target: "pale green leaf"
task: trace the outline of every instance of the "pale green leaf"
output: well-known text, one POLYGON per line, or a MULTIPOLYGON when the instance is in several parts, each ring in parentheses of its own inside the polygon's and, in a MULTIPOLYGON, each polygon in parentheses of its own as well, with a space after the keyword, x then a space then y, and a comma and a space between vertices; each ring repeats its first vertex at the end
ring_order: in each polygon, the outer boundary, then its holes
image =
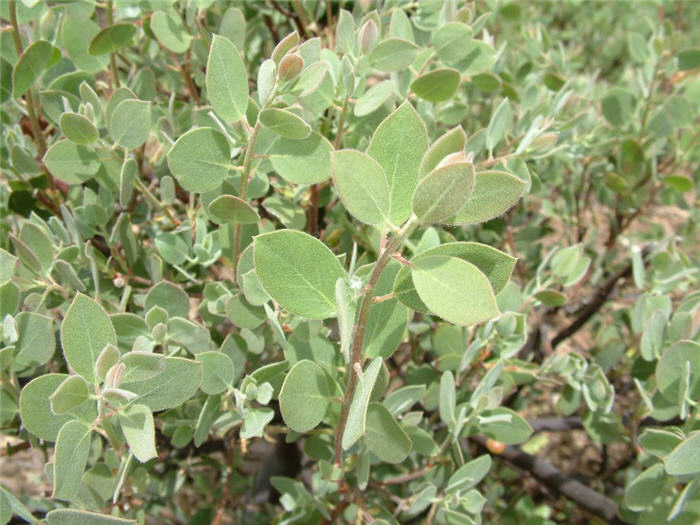
POLYGON ((89 180, 96 174, 100 167, 100 161, 96 152, 91 148, 81 145, 75 144, 67 140, 60 140, 52 145, 47 151, 43 160, 45 166, 53 176, 67 184, 80 184, 89 180))
POLYGON ((334 152, 331 157, 332 175, 334 185, 339 194, 344 206, 355 218, 367 224, 380 225, 386 220, 390 207, 390 188, 383 169, 378 162, 368 155, 355 150, 344 150, 334 152))
POLYGON ((274 169, 287 181, 296 184, 314 184, 326 181, 331 175, 331 153, 334 149, 328 140, 317 132, 313 132, 304 139, 299 140, 280 137, 273 144, 269 152, 269 159, 274 169))
POLYGON ((293 431, 303 433, 315 428, 324 418, 330 402, 328 384, 328 380, 324 371, 319 365, 311 361, 305 359, 297 362, 289 371, 282 386, 279 397, 280 408, 285 422, 293 431))
POLYGON ((455 162, 437 168, 424 177, 417 185, 412 204, 413 212, 421 223, 433 223, 445 221, 465 206, 472 192, 474 184, 474 168, 472 164, 467 162, 455 162))
POLYGON ((519 200, 526 185, 523 180, 509 173, 497 171, 476 172, 474 187, 470 198, 462 209, 453 217, 445 221, 449 224, 463 225, 476 224, 490 220, 502 214, 510 208, 519 200))
POLYGON ((460 22, 450 22, 439 27, 434 33, 432 37, 432 42, 436 52, 441 60, 450 63, 456 63, 463 59, 468 55, 470 50, 469 45, 472 38, 472 28, 465 24, 460 22))
POLYGON ((54 459, 53 490, 52 498, 64 500, 72 500, 77 494, 87 462, 90 448, 91 429, 89 425, 81 421, 73 420, 66 423, 60 430, 56 441, 54 459))
POLYGON ((97 381, 94 368, 98 356, 107 344, 117 345, 116 333, 108 315, 102 307, 94 300, 78 292, 66 313, 61 328, 61 343, 65 358, 71 368, 84 377, 89 382, 97 381))
POLYGON ((491 152, 499 142, 505 138, 513 126, 513 111, 508 99, 506 97, 494 111, 489 122, 486 134, 486 148, 491 152))
POLYGON ((153 415, 151 411, 147 406, 140 404, 126 406, 119 414, 119 422, 123 433, 129 446, 130 451, 142 464, 157 456, 155 444, 155 429, 153 415))
POLYGON ((56 509, 51 511, 46 515, 46 519, 49 525, 135 525, 139 522, 135 520, 119 518, 109 515, 100 514, 93 512, 83 510, 67 509, 56 509))
POLYGON ((464 326, 486 321, 500 314, 499 313, 494 294, 488 279, 475 265, 456 257, 442 256, 432 256, 423 258, 413 263, 412 276, 416 290, 421 299, 432 312, 453 324, 464 326))
POLYGON ((175 53, 184 53, 189 49, 192 38, 188 32, 182 20, 176 11, 172 10, 157 11, 151 16, 150 27, 156 37, 163 46, 175 53))
POLYGON ((322 319, 334 316, 336 311, 335 296, 335 283, 337 279, 345 276, 345 272, 331 251, 319 240, 305 233, 289 230, 280 230, 255 237, 254 248, 255 272, 267 293, 289 311, 310 319, 322 319))
POLYGON ((459 71, 453 68, 438 68, 422 75, 414 80, 411 85, 411 91, 421 98, 430 102, 439 102, 449 100, 455 93, 461 81, 461 76, 459 71))
POLYGON ((462 127, 458 126, 446 132, 434 142, 426 152, 420 163, 419 174, 420 180, 436 168, 441 161, 447 156, 464 150, 466 142, 466 135, 462 127))
POLYGON ((62 414, 76 407, 84 402, 88 399, 90 393, 88 385, 83 377, 78 375, 71 375, 63 381, 49 398, 52 411, 57 415, 62 414))
POLYGON ((202 369, 201 364, 193 360, 168 356, 165 360, 165 369, 156 376, 146 380, 122 384, 121 388, 139 395, 137 402, 147 406, 153 411, 158 411, 177 406, 189 399, 194 395, 201 382, 202 376, 202 369))
POLYGON ((392 81, 388 80, 384 80, 374 85, 362 94, 356 102, 353 111, 356 116, 360 117, 368 115, 383 106, 394 94, 394 85, 392 81))
POLYGON ((88 51, 90 55, 100 55, 114 52, 129 43, 137 31, 136 25, 129 23, 118 23, 104 28, 94 37, 89 46, 88 51))
POLYGON ((300 140, 309 136, 311 132, 311 128, 302 118, 291 112, 283 109, 271 108, 261 112, 258 118, 263 126, 281 136, 289 139, 300 140))
POLYGON ((235 45, 225 37, 218 35, 213 35, 206 71, 206 85, 208 97, 216 114, 227 122, 236 122, 245 117, 249 97, 247 73, 239 52, 235 45))
POLYGON ((223 392, 232 385, 234 374, 234 365, 231 359, 224 353, 217 351, 207 351, 196 354, 196 360, 202 363, 202 380, 200 388, 203 392, 209 395, 219 394, 223 392))
MULTIPOLYGON (((346 425, 342 438, 342 447, 345 451, 352 446, 365 434, 367 413, 371 395, 381 369, 383 360, 380 356, 372 360, 358 380, 357 387, 349 409, 346 425)), ((354 370, 349 373, 357 373, 354 370)))
POLYGON ((227 139, 222 133, 210 128, 198 128, 190 131, 181 136, 173 145, 167 156, 168 166, 184 190, 202 193, 213 190, 219 187, 230 170, 230 149, 227 139))
POLYGON ((369 59, 371 66, 386 73, 401 71, 411 65, 418 53, 419 48, 413 42, 398 38, 390 38, 382 40, 370 53, 369 59))
POLYGON ((108 124, 110 135, 117 145, 127 149, 135 149, 144 144, 148 137, 150 131, 151 119, 151 109, 150 102, 132 99, 127 99, 120 102, 116 107, 111 115, 108 124))
POLYGON ((412 448, 411 440, 404 430, 383 404, 373 402, 369 404, 367 410, 365 439, 368 449, 382 461, 394 464, 401 463, 408 455, 412 448))
POLYGON ((87 145, 97 140, 98 136, 97 130, 91 121, 86 117, 77 113, 69 112, 62 114, 59 123, 62 133, 72 142, 81 145, 87 145))
POLYGON ((207 210, 213 221, 219 224, 224 224, 228 223, 235 224, 255 224, 259 220, 259 216, 256 210, 244 200, 232 195, 221 195, 212 201, 209 205, 207 210))

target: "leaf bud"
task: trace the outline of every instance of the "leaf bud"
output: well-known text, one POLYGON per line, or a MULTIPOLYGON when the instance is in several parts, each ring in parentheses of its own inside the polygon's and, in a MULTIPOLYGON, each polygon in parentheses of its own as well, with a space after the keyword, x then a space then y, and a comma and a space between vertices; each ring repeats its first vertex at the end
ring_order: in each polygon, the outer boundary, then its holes
POLYGON ((297 77, 304 67, 304 60, 299 54, 289 54, 284 57, 281 62, 279 68, 279 79, 282 81, 289 81, 297 77))

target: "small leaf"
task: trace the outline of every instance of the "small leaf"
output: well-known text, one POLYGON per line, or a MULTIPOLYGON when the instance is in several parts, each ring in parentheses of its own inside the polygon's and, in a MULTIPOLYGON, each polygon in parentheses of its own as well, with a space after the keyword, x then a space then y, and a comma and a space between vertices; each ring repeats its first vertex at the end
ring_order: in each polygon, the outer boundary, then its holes
POLYGON ((545 290, 541 290, 534 295, 536 299, 546 306, 551 307, 557 307, 566 304, 566 296, 560 292, 554 290, 549 289, 545 290))
POLYGON ((486 321, 498 315, 499 312, 491 286, 485 275, 474 265, 458 258, 445 256, 429 256, 416 261, 411 274, 419 296, 432 312, 453 324, 464 326, 486 321))
POLYGON ((663 397, 669 401, 676 403, 680 401, 684 376, 689 362, 690 370, 690 388, 687 394, 689 399, 700 399, 700 343, 683 339, 664 351, 656 366, 656 382, 659 390, 663 397))
POLYGON ((224 224, 228 223, 235 224, 254 224, 258 222, 259 216, 256 210, 244 200, 232 195, 221 195, 212 201, 209 205, 207 210, 213 221, 219 224, 224 224))
POLYGON ((138 395, 138 403, 148 406, 152 411, 158 411, 176 407, 192 397, 201 383, 202 375, 202 369, 201 364, 193 360, 175 357, 165 357, 165 370, 155 376, 146 380, 121 384, 121 388, 134 393, 138 395))
POLYGON ((299 140, 279 137, 272 146, 269 152, 269 159, 274 169, 286 180, 294 184, 315 184, 323 182, 331 177, 331 154, 333 147, 327 139, 317 132, 311 132, 307 138, 299 140))
POLYGON ((319 240, 305 233, 289 230, 280 230, 255 237, 254 248, 255 272, 267 293, 289 311, 310 319, 323 319, 334 316, 336 311, 335 296, 335 283, 337 279, 345 276, 345 272, 331 251, 319 240))
POLYGON ((24 427, 39 438, 49 441, 55 441, 59 431, 66 422, 79 418, 88 421, 93 421, 97 416, 96 403, 84 403, 65 413, 56 416, 51 408, 50 397, 57 388, 68 376, 64 374, 46 374, 38 377, 29 382, 21 391, 19 404, 20 408, 20 416, 24 427))
POLYGON ((514 205, 520 198, 526 183, 521 179, 506 172, 494 171, 476 172, 474 187, 470 198, 462 209, 453 217, 446 221, 446 223, 459 225, 476 224, 490 220, 502 214, 514 205))
POLYGON ((368 449, 382 461, 393 464, 401 463, 408 455, 412 448, 412 442, 404 430, 383 404, 374 402, 369 404, 367 410, 365 439, 368 449))
POLYGON ((439 27, 434 33, 432 37, 432 42, 436 52, 441 60, 450 63, 456 63, 465 58, 470 52, 469 44, 472 38, 473 30, 468 25, 460 22, 450 22, 439 27))
POLYGON ((216 114, 221 118, 231 123, 236 122, 244 118, 248 105, 249 95, 247 73, 239 52, 235 45, 225 37, 218 35, 214 35, 212 41, 206 68, 206 86, 209 99, 216 114))
POLYGON ((234 366, 232 360, 225 354, 218 351, 207 351, 196 354, 196 358, 202 365, 203 376, 200 388, 203 392, 209 395, 215 395, 223 392, 232 385, 234 374, 234 366))
POLYGON ((88 51, 90 55, 100 55, 114 52, 129 43, 137 30, 136 26, 131 23, 118 23, 104 28, 94 37, 89 46, 88 51))
MULTIPOLYGON (((383 362, 382 357, 377 357, 368 365, 363 374, 358 380, 358 385, 349 409, 346 425, 342 438, 342 447, 345 451, 352 446, 365 434, 366 428, 366 420, 369 401, 383 362)), ((356 373, 354 370, 349 373, 356 373)))
POLYGON ((440 418, 450 429, 454 425, 456 418, 456 391, 454 377, 450 371, 444 371, 441 377, 439 395, 439 410, 440 418))
POLYGON ((504 407, 500 407, 495 409, 483 411, 479 417, 486 419, 492 418, 493 421, 479 423, 479 430, 487 436, 491 438, 506 444, 519 444, 524 442, 531 436, 533 431, 527 421, 513 411, 504 407))
POLYGON ((330 402, 329 398, 328 381, 325 373, 319 365, 311 361, 303 359, 297 362, 289 371, 282 386, 279 397, 280 408, 285 422, 293 431, 304 433, 315 428, 324 418, 330 402))
POLYGON ((309 136, 311 132, 311 128, 303 119, 292 112, 280 109, 273 108, 262 111, 258 117, 262 125, 283 137, 296 140, 300 140, 309 136))
POLYGON ((123 433, 129 446, 130 451, 139 462, 144 463, 157 456, 155 444, 155 429, 153 416, 151 411, 148 407, 141 404, 135 404, 127 407, 119 413, 119 422, 123 433))
POLYGON ((90 382, 97 382, 94 369, 97 358, 107 344, 117 345, 117 337, 109 317, 103 308, 94 300, 78 292, 66 313, 61 328, 61 343, 66 360, 72 368, 90 382))
POLYGON ((434 223, 446 220, 463 208, 471 195, 474 184, 474 169, 472 164, 467 162, 456 162, 437 168, 421 180, 417 186, 413 199, 413 212, 421 223, 434 223))
POLYGON ((458 126, 448 131, 435 141, 426 152, 420 164, 419 173, 420 180, 436 168, 441 161, 446 157, 451 154, 463 151, 466 143, 466 135, 462 127, 458 126))
POLYGON ((53 477, 54 485, 52 498, 67 500, 72 500, 77 494, 87 462, 90 448, 91 432, 89 425, 83 422, 75 420, 66 423, 60 430, 56 441, 54 459, 54 473, 53 477))
POLYGON ((499 142, 504 139, 511 129, 513 125, 513 112, 509 101, 506 97, 493 113, 488 126, 486 136, 486 147, 491 152, 499 142))
POLYGON ((47 151, 44 157, 43 161, 46 167, 53 176, 67 184, 80 184, 93 178, 99 169, 101 164, 97 153, 91 148, 84 146, 75 144, 66 140, 60 140, 52 145, 47 151))
POLYGON ((189 299, 187 295, 181 287, 167 281, 160 281, 149 290, 144 302, 144 307, 146 311, 150 311, 153 307, 158 306, 166 310, 170 317, 176 317, 187 318, 189 311, 189 299))
POLYGON ((46 519, 49 525, 135 525, 138 523, 136 520, 124 519, 82 510, 66 509, 56 509, 51 511, 46 515, 46 519))
POLYGON ((394 94, 394 85, 392 81, 388 80, 384 80, 374 85, 362 94, 356 102, 353 111, 356 116, 360 117, 368 115, 384 105, 394 94))
POLYGON ((81 145, 85 145, 93 143, 98 137, 98 133, 95 127, 87 117, 73 112, 67 112, 62 114, 59 123, 62 133, 72 142, 81 145))
POLYGON ((120 102, 114 110, 108 123, 109 132, 117 145, 127 149, 134 149, 138 148, 146 142, 150 131, 151 119, 151 110, 150 103, 139 100, 131 99, 127 99, 120 102))
POLYGON ((152 378, 164 371, 166 366, 165 357, 161 354, 132 350, 124 355, 121 359, 126 368, 123 375, 122 382, 128 383, 138 381, 144 381, 152 378))
POLYGON ((375 68, 386 73, 400 71, 409 67, 416 57, 418 52, 418 48, 414 43, 398 38, 388 38, 381 41, 372 51, 369 57, 370 65, 375 68))
POLYGON ((15 342, 14 360, 12 368, 16 370, 22 370, 31 366, 43 365, 50 360, 56 349, 53 323, 50 317, 31 312, 20 312, 15 318, 19 338, 15 342))
POLYGON ((204 193, 219 188, 230 169, 230 151, 228 142, 223 134, 210 128, 196 128, 184 134, 174 143, 167 156, 168 166, 180 185, 187 191, 204 193))
POLYGON ((387 219, 387 214, 390 208, 390 188, 383 169, 373 158, 361 152, 353 150, 343 150, 334 152, 331 157, 332 175, 334 185, 339 194, 344 206, 355 218, 367 224, 380 225, 387 219))
POLYGON ((89 396, 89 390, 88 385, 83 377, 76 375, 72 375, 62 382, 50 397, 51 409, 56 414, 62 414, 81 404, 87 400, 89 396))
POLYGON ((490 455, 485 454, 470 461, 455 471, 449 479, 445 491, 450 494, 457 492, 464 493, 478 484, 486 475, 491 470, 492 462, 490 455))
POLYGON ((632 481, 625 491, 624 501, 627 506, 634 511, 642 511, 646 509, 650 502, 654 500, 661 492, 666 484, 667 480, 667 476, 665 472, 663 463, 658 463, 645 470, 632 481))
POLYGON ((151 17, 150 27, 159 42, 165 47, 175 53, 184 53, 190 48, 191 37, 177 12, 171 9, 163 11, 155 11, 151 17))
POLYGON ((411 202, 418 180, 418 168, 428 145, 427 131, 424 124, 411 104, 406 101, 385 119, 377 128, 366 152, 382 166, 391 190, 391 208, 388 215, 391 223, 397 225, 401 224, 408 219, 411 213, 411 202))
POLYGON ((43 70, 47 68, 52 60, 54 49, 50 43, 44 40, 38 40, 27 47, 19 57, 13 69, 12 74, 13 97, 19 98, 30 89, 43 70))
POLYGON ((667 473, 676 476, 694 475, 700 472, 700 454, 697 453, 700 448, 700 432, 694 432, 671 452, 668 456, 664 458, 664 467, 667 473))
POLYGON ((421 98, 430 102, 440 102, 450 99, 456 92, 461 80, 460 74, 458 70, 451 68, 439 68, 424 74, 414 80, 411 85, 411 90, 421 98))
POLYGON ((636 99, 634 94, 630 89, 619 87, 613 87, 602 97, 601 104, 603 114, 610 124, 616 127, 621 127, 628 123, 632 117, 636 106, 636 99))

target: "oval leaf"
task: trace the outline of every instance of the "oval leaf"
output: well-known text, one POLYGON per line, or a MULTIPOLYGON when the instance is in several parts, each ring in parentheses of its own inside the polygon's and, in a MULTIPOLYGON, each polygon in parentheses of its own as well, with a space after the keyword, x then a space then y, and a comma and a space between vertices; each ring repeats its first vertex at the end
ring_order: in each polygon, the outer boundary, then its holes
POLYGON ((280 407, 284 421, 294 431, 304 433, 314 428, 324 419, 329 403, 328 381, 322 368, 314 362, 307 360, 299 360, 291 369, 284 380, 279 397, 280 407))
POLYGON ((244 200, 232 195, 221 195, 212 201, 208 207, 208 212, 214 221, 218 224, 232 223, 235 224, 255 224, 259 220, 259 216, 256 210, 244 200))
POLYGON ((502 214, 514 205, 520 198, 526 183, 521 179, 506 172, 494 171, 476 172, 473 191, 465 206, 453 217, 445 221, 449 224, 461 225, 476 224, 490 220, 502 214))
POLYGON ((219 187, 228 173, 230 165, 230 151, 228 142, 223 134, 210 128, 197 128, 182 135, 173 145, 167 156, 168 166, 173 174, 180 184, 186 191, 199 192, 205 192, 213 190, 219 187))
POLYGON ((262 111, 258 117, 262 125, 281 136, 286 138, 299 140, 308 137, 311 132, 311 128, 302 118, 291 112, 285 110, 272 108, 262 111))
POLYGON ((365 441, 369 450, 384 462, 395 464, 402 462, 408 455, 412 448, 412 443, 410 438, 385 406, 380 403, 370 403, 367 411, 365 441))
POLYGON ((420 181, 413 197, 413 212, 421 223, 434 223, 444 221, 459 211, 467 202, 472 192, 474 184, 474 169, 472 164, 467 162, 457 162, 437 168, 420 181))
POLYGON ((245 116, 248 105, 248 99, 249 95, 247 73, 239 52, 235 45, 225 37, 214 34, 210 48, 206 71, 206 86, 209 99, 216 114, 221 118, 229 122, 236 122, 245 116))

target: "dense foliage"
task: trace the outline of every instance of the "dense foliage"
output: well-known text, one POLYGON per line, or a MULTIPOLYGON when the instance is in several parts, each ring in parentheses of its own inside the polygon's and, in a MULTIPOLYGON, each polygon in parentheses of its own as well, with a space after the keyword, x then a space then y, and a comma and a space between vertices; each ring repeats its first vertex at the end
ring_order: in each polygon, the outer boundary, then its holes
POLYGON ((694 523, 700 513, 700 310, 697 195, 700 127, 700 4, 695 2, 508 2, 497 0, 275 1, 173 0, 1 1, 0 94, 2 122, 0 193, 0 416, 3 470, 32 453, 46 466, 25 481, 2 476, 0 522, 92 525, 137 523, 504 523, 694 523))

